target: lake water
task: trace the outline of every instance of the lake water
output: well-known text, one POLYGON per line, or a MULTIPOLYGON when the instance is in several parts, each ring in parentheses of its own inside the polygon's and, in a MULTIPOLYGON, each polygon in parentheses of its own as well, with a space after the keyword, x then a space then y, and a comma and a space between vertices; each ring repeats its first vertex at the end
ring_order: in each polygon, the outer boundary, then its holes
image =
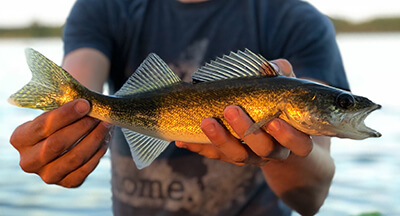
MULTIPOLYGON (((400 96, 399 70, 400 33, 386 33, 382 34, 338 34, 338 40, 353 93, 366 96, 382 105, 383 109, 372 114, 367 120, 367 124, 381 132, 383 136, 378 139, 369 139, 361 141, 338 139, 332 139, 332 152, 336 165, 336 172, 329 196, 318 215, 354 215, 371 212, 378 212, 384 215, 400 215, 400 96)), ((18 165, 19 155, 8 142, 11 133, 18 125, 37 116, 41 111, 17 108, 10 105, 6 101, 8 96, 29 81, 31 75, 25 63, 24 51, 25 47, 33 47, 60 65, 62 54, 62 43, 60 39, 0 39, 0 215, 12 216, 23 215, 41 216, 56 215, 60 216, 67 215, 85 216, 90 215, 112 215, 111 206, 110 177, 110 160, 108 154, 102 159, 97 169, 92 173, 81 187, 76 189, 65 189, 57 186, 45 185, 37 175, 24 173, 18 165)))

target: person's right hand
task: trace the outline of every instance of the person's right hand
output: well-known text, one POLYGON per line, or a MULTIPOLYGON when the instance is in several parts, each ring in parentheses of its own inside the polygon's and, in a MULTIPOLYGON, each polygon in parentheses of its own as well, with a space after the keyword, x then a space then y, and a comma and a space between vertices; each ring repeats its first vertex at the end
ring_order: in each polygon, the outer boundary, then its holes
POLYGON ((80 186, 86 178, 95 168, 99 162, 101 157, 106 153, 110 137, 110 130, 112 125, 87 116, 90 110, 90 105, 88 101, 82 99, 78 99, 70 102, 54 110, 44 113, 33 120, 25 123, 16 128, 11 137, 9 142, 20 152, 20 166, 25 172, 38 174, 44 182, 51 184, 55 184, 70 188, 80 186))

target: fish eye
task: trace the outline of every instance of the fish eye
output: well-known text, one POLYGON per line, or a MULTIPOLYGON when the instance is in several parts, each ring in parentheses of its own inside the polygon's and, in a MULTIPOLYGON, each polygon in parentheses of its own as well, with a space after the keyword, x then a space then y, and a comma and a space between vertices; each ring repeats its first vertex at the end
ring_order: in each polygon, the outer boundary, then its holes
POLYGON ((352 107, 354 105, 355 101, 354 97, 350 94, 346 93, 342 93, 338 95, 336 99, 336 104, 342 108, 344 109, 348 109, 352 107))

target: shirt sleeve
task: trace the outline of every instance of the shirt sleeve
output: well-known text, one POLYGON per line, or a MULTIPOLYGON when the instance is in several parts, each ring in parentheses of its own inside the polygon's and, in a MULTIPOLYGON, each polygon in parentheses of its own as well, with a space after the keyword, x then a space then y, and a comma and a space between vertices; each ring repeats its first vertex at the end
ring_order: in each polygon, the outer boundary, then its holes
POLYGON ((272 50, 276 50, 279 54, 275 57, 288 59, 291 63, 297 77, 302 78, 310 78, 322 81, 332 86, 344 89, 349 90, 349 85, 347 80, 340 52, 336 40, 335 30, 331 22, 326 16, 322 14, 307 2, 295 0, 282 1, 278 7, 281 7, 281 13, 275 15, 278 20, 277 25, 269 43, 272 50))
POLYGON ((112 38, 109 29, 107 15, 107 9, 102 0, 78 0, 74 5, 68 17, 63 31, 64 51, 64 55, 66 55, 70 52, 79 48, 87 47, 96 49, 102 52, 111 60, 112 46, 112 38))

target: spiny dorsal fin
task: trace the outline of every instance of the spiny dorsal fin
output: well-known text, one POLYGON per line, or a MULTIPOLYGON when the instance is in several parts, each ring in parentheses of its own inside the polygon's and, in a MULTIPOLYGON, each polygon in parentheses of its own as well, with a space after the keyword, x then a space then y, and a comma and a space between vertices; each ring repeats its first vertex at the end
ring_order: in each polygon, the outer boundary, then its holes
POLYGON ((163 152, 170 142, 163 140, 147 136, 130 130, 125 128, 121 128, 122 131, 130 147, 132 156, 135 163, 138 169, 142 169, 148 166, 163 152))
POLYGON ((122 87, 115 95, 120 96, 131 95, 133 94, 146 92, 161 88, 182 82, 181 80, 168 66, 157 54, 151 53, 142 63, 139 67, 126 82, 122 87))
POLYGON ((218 58, 214 61, 212 61, 199 69, 192 75, 192 78, 197 81, 212 81, 216 80, 242 77, 255 76, 263 76, 274 77, 279 75, 278 73, 266 59, 260 55, 257 55, 247 49, 246 48, 244 52, 239 50, 237 53, 231 52, 229 56, 225 55, 221 58, 218 58))

